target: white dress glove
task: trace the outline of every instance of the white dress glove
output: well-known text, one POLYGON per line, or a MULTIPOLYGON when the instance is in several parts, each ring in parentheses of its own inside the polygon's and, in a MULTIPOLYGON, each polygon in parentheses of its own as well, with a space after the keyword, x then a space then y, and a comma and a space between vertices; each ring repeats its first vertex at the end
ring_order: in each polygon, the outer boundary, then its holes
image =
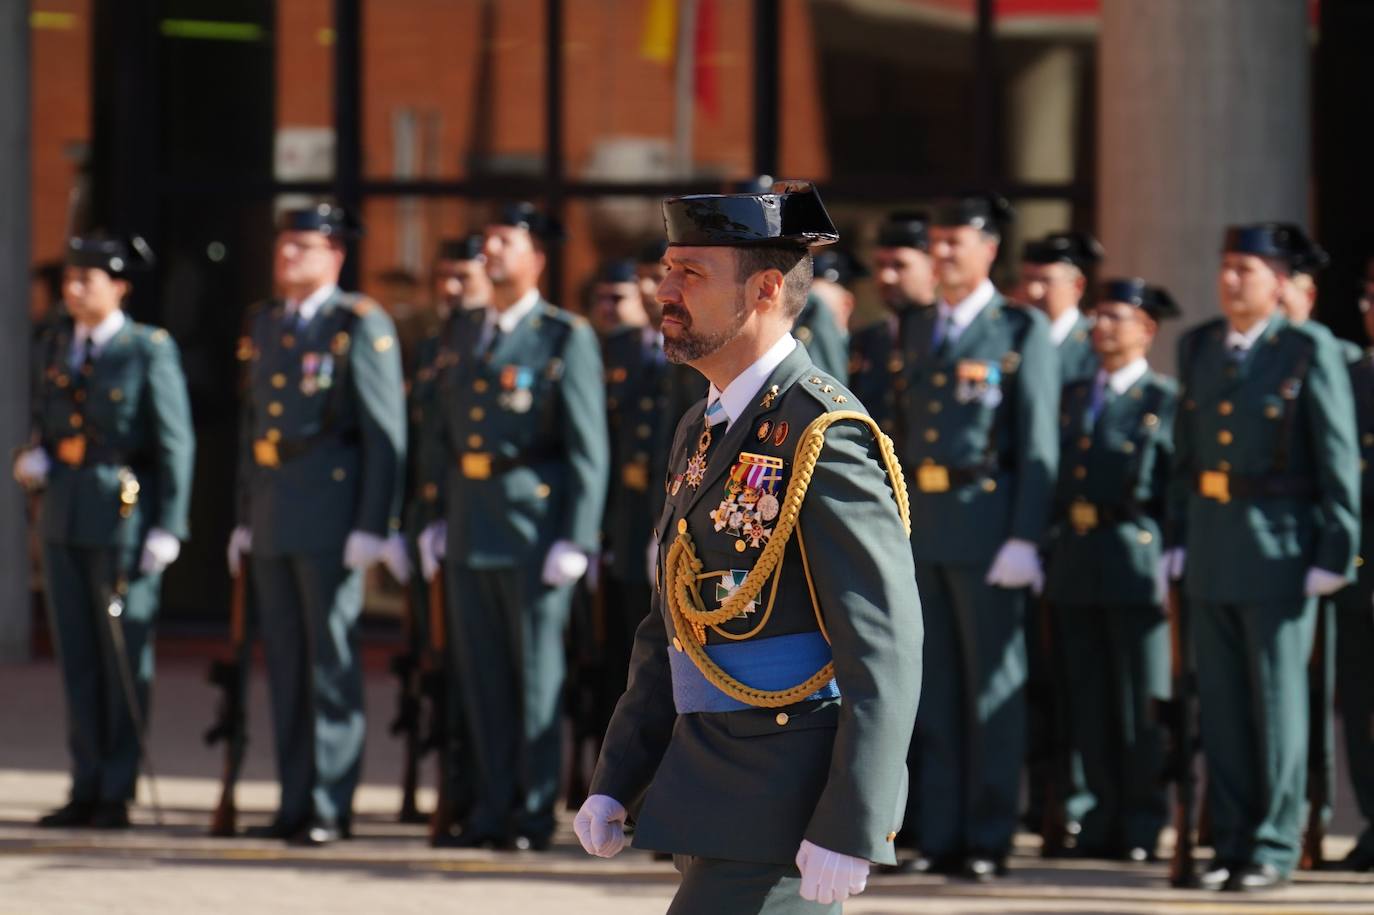
POLYGON ((41 447, 33 447, 24 451, 17 456, 13 466, 13 473, 16 480, 27 489, 36 489, 42 487, 46 482, 51 466, 51 462, 45 450, 41 447))
POLYGON ((586 574, 589 564, 589 556, 579 547, 567 540, 561 540, 554 543, 551 547, 542 569, 542 581, 550 587, 559 587, 572 584, 586 574))
POLYGON ((625 845, 624 826, 627 815, 625 808, 616 800, 606 795, 595 794, 588 797, 574 818, 574 831, 582 846, 588 854, 604 858, 611 858, 620 852, 625 845))
POLYGON ((139 566, 141 572, 146 575, 152 575, 160 573, 178 558, 181 545, 177 538, 161 528, 151 528, 147 534, 142 551, 139 566))
POLYGON ((1348 584, 1348 580, 1343 576, 1318 567, 1312 567, 1307 572, 1304 585, 1304 592, 1309 597, 1318 597, 1327 596, 1340 590, 1348 584))
POLYGON ((381 537, 362 531, 354 531, 349 534, 345 544, 343 560, 345 567, 354 570, 362 570, 378 561, 382 556, 385 546, 385 541, 381 537))
POLYGON ((657 567, 659 546, 656 538, 650 538, 646 552, 646 576, 651 585, 655 585, 657 580, 657 567))
POLYGON ((1002 545, 985 578, 987 584, 1008 589, 1015 589, 1028 587, 1043 588, 1043 573, 1037 549, 1033 542, 1017 539, 1010 539, 1002 545))
POLYGON ((252 551, 252 534, 251 529, 245 526, 236 526, 231 533, 227 548, 227 559, 228 567, 231 577, 237 577, 240 573, 242 556, 252 551))
POLYGON ((1163 604, 1167 598, 1170 582, 1181 580, 1186 562, 1186 549, 1182 547, 1175 547, 1167 550, 1161 555, 1158 563, 1156 575, 1156 589, 1158 601, 1163 604))
POLYGON ((440 520, 431 523, 423 529, 417 539, 417 548, 420 560, 422 576, 426 582, 432 581, 438 572, 446 553, 447 535, 447 521, 440 520))
POLYGON ((406 540, 400 533, 392 533, 385 541, 380 558, 381 562, 398 584, 404 585, 409 581, 411 570, 406 540))
POLYGON ((801 875, 800 895, 805 899, 827 905, 845 901, 850 895, 857 895, 865 891, 871 863, 865 859, 853 857, 828 850, 803 839, 796 857, 796 863, 801 875))

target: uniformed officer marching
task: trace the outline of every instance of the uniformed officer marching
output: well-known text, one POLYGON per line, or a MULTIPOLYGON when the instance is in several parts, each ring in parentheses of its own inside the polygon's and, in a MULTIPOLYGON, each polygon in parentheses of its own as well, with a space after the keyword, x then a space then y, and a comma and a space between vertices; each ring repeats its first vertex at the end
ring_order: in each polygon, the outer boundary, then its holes
POLYGON ((1050 321, 1049 334, 1058 356, 1061 385, 1093 377, 1099 365, 1090 338, 1092 324, 1080 308, 1088 283, 1088 274, 1102 259, 1104 252, 1097 240, 1085 231, 1055 232, 1025 244, 1022 256, 1020 294, 1028 304, 1042 311, 1050 321))
POLYGON ((159 605, 162 570, 175 561, 188 534, 187 519, 195 438, 177 346, 165 330, 131 321, 120 308, 136 273, 152 267, 153 254, 141 238, 75 237, 68 244, 62 292, 70 317, 57 323, 44 342, 33 389, 31 444, 15 459, 14 475, 26 488, 42 489, 42 563, 50 624, 65 688, 72 779, 68 804, 40 819, 42 826, 128 827, 127 805, 134 797, 153 670, 153 631, 159 605), (123 613, 117 618, 108 612, 115 592, 123 594, 123 613))
MULTIPOLYGON (((1369 663, 1374 654, 1374 539, 1374 347, 1365 349, 1350 368, 1359 438, 1361 479, 1361 554, 1356 583, 1336 593, 1334 600, 1337 624, 1336 656, 1337 694, 1342 717, 1348 771, 1357 804, 1364 823, 1356 843, 1338 867, 1363 872, 1374 870, 1374 677, 1369 676, 1369 663)), ((1366 262, 1360 306, 1366 337, 1374 344, 1374 257, 1366 262)))
POLYGON ((603 377, 597 339, 588 323, 542 300, 537 284, 545 262, 545 246, 560 237, 556 225, 528 204, 506 206, 486 228, 484 252, 493 289, 490 307, 460 316, 441 362, 433 436, 441 460, 432 476, 444 506, 444 518, 422 538, 422 550, 443 557, 452 662, 460 674, 475 768, 475 801, 455 844, 545 849, 552 837, 561 752, 560 703, 565 667, 563 636, 574 588, 597 551, 609 469, 603 377))
POLYGON ((388 534, 399 529, 406 428, 402 368, 393 322, 374 300, 338 289, 346 241, 357 229, 340 208, 323 204, 282 214, 276 238, 274 276, 283 296, 253 308, 238 348, 244 371, 236 526, 228 546, 229 570, 236 575, 246 553, 268 667, 281 795, 275 818, 262 834, 306 844, 324 844, 350 834, 353 795, 360 776, 364 734, 363 681, 355 629, 362 607, 364 569, 385 556, 388 534))
POLYGON ((822 372, 788 332, 810 285, 809 247, 838 237, 814 188, 793 186, 770 194, 673 197, 663 204, 669 237, 668 274, 659 292, 668 358, 691 364, 712 382, 709 397, 692 408, 678 426, 665 486, 668 499, 655 531, 661 550, 653 609, 637 631, 630 680, 607 734, 590 795, 575 820, 575 831, 587 852, 609 858, 624 846, 623 824, 633 816, 636 846, 672 853, 683 880, 669 912, 747 912, 838 911, 841 900, 864 889, 870 861, 893 862, 893 842, 905 808, 905 758, 921 677, 921 618, 907 538, 905 488, 890 444, 840 382, 822 372))
POLYGON ((1298 858, 1307 759, 1308 717, 1307 664, 1313 645, 1316 599, 1341 589, 1352 576, 1358 533, 1358 457, 1350 382, 1340 349, 1329 333, 1290 323, 1278 310, 1298 247, 1290 229, 1273 223, 1231 227, 1226 233, 1218 285, 1224 317, 1197 327, 1179 340, 1181 406, 1177 417, 1165 573, 1182 578, 1192 617, 1215 859, 1201 880, 1206 888, 1242 891, 1270 888, 1286 881, 1298 858))
POLYGON ((929 231, 940 295, 937 305, 914 312, 904 342, 903 370, 898 376, 902 460, 912 482, 912 543, 925 611, 928 656, 943 661, 928 667, 921 713, 916 723, 918 794, 914 800, 915 838, 924 853, 915 868, 987 880, 1003 871, 1015 829, 1025 732, 1025 589, 1042 578, 1038 550, 1047 527, 1058 456, 1058 369, 1043 314, 1010 305, 988 278, 1011 207, 993 194, 943 202, 934 212, 929 231))
POLYGON ((889 215, 877 235, 873 273, 880 296, 888 312, 884 319, 855 332, 850 339, 849 385, 884 431, 900 442, 903 436, 897 426, 900 415, 896 405, 902 382, 898 379, 905 368, 902 332, 904 322, 914 309, 933 305, 936 296, 933 263, 929 253, 928 214, 924 212, 897 212, 889 215))
POLYGON ((1091 343, 1101 367, 1092 379, 1071 382, 1063 391, 1060 410, 1061 460, 1047 555, 1045 598, 1057 618, 1058 652, 1069 715, 1069 745, 1082 766, 1082 775, 1066 802, 1068 817, 1080 826, 1074 851, 1078 856, 1151 860, 1167 811, 1161 779, 1163 739, 1152 702, 1170 696, 1169 634, 1156 585, 1177 398, 1176 382, 1151 370, 1145 359, 1160 321, 1178 316, 1180 309, 1165 290, 1134 278, 1108 280, 1099 287, 1091 343))

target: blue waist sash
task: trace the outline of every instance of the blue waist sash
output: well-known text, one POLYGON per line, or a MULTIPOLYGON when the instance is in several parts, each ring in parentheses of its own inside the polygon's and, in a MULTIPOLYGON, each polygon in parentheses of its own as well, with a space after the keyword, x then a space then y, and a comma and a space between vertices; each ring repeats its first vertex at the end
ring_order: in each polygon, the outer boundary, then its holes
MULTIPOLYGON (((752 688, 768 691, 789 689, 807 680, 832 659, 831 649, 819 630, 767 638, 708 645, 706 651, 713 661, 733 678, 752 688)), ((666 649, 669 655, 675 707, 679 714, 746 710, 755 707, 734 699, 709 682, 685 653, 670 646, 666 649)), ((835 698, 841 694, 833 677, 826 685, 802 701, 835 698)))

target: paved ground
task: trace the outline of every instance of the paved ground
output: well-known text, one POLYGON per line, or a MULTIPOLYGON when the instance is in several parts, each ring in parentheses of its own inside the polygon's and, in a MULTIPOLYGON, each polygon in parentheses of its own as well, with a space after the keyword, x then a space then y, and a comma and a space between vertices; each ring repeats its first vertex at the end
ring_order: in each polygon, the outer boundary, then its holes
MULTIPOLYGON (((430 851, 420 840, 420 827, 396 824, 398 746, 384 734, 394 698, 392 683, 381 675, 369 678, 368 707, 373 728, 367 750, 368 782, 358 797, 357 839, 321 851, 286 849, 278 843, 205 838, 204 828, 217 796, 218 756, 199 741, 215 700, 196 662, 165 664, 156 687, 153 749, 165 822, 154 825, 145 780, 134 816, 140 827, 126 834, 39 831, 29 825, 40 812, 64 801, 66 785, 61 706, 56 669, 47 663, 0 669, 0 915, 175 912, 179 913, 426 913, 505 910, 515 913, 651 913, 664 911, 676 882, 672 868, 633 850, 608 863, 582 855, 564 821, 555 850, 545 855, 430 851)), ((1164 886, 1163 865, 1133 868, 1085 862, 1046 862, 1036 857, 1033 839, 1024 840, 1012 862, 1013 876, 989 888, 935 878, 882 876, 845 908, 848 913, 1036 913, 1374 913, 1374 875, 1301 874, 1296 885, 1258 899, 1173 891, 1164 886)), ((239 799, 246 823, 265 822, 275 804, 263 682, 260 675, 253 688, 253 742, 239 799)), ((1353 812, 1342 806, 1327 854, 1343 855, 1354 827, 1353 812)))

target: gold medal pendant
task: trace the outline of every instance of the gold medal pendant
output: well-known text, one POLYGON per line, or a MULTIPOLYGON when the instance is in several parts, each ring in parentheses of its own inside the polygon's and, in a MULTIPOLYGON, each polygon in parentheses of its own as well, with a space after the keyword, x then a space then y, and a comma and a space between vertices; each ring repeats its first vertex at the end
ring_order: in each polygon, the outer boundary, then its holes
POLYGON ((694 490, 700 487, 704 479, 707 467, 706 453, 709 448, 712 438, 711 429, 708 424, 703 431, 699 439, 697 450, 688 462, 684 477, 688 487, 694 490))

